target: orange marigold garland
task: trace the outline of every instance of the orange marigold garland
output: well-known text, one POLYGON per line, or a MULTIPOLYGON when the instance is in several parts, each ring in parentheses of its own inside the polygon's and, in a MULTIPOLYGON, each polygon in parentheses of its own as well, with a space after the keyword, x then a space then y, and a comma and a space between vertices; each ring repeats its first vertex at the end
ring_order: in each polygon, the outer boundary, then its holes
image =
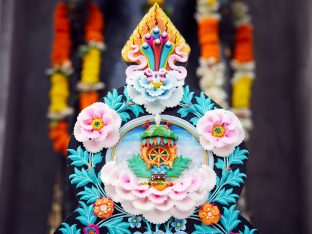
MULTIPOLYGON (((68 106, 68 99, 70 95, 69 84, 68 80, 73 71, 70 58, 71 50, 71 23, 68 16, 68 8, 67 4, 63 2, 59 2, 56 6, 54 14, 54 39, 52 47, 51 58, 52 68, 47 71, 51 81, 51 88, 49 93, 50 99, 49 111, 47 115, 51 122, 49 129, 49 136, 53 143, 53 147, 55 151, 66 155, 67 146, 70 136, 68 132, 68 124, 65 119, 72 114, 73 109, 68 106)), ((95 102, 99 99, 99 94, 96 92, 104 87, 104 83, 100 82, 100 72, 102 51, 105 47, 103 33, 103 16, 99 7, 93 3, 88 3, 88 19, 85 28, 85 38, 87 45, 81 47, 80 51, 82 56, 83 64, 81 75, 81 80, 77 85, 77 89, 81 91, 80 98, 80 108, 81 110, 95 102)))
POLYGON ((66 155, 67 145, 70 137, 68 133, 68 125, 65 121, 66 117, 72 114, 73 110, 72 108, 68 106, 68 99, 70 94, 69 87, 69 75, 73 72, 70 59, 71 46, 70 23, 68 16, 68 8, 66 4, 60 1, 56 6, 54 14, 54 38, 52 47, 51 60, 52 68, 47 71, 50 78, 51 84, 50 93, 49 91, 50 101, 49 110, 47 116, 51 121, 49 129, 49 136, 53 143, 53 147, 55 151, 66 155))
POLYGON ((199 66, 197 70, 197 74, 200 78, 200 86, 202 90, 224 108, 227 108, 227 95, 223 87, 224 83, 224 77, 225 68, 223 63, 220 58, 221 51, 220 47, 219 28, 220 14, 218 13, 219 5, 218 0, 197 0, 197 12, 195 16, 198 22, 198 33, 200 48, 200 53, 199 66))
POLYGON ((235 1, 232 5, 235 21, 236 30, 235 31, 235 44, 233 54, 233 59, 232 64, 234 72, 233 71, 232 88, 232 111, 237 114, 241 121, 245 130, 246 134, 246 140, 249 136, 248 131, 250 131, 252 127, 251 113, 250 108, 250 103, 252 83, 255 77, 255 73, 254 71, 255 67, 253 51, 253 27, 250 21, 251 17, 248 13, 248 6, 244 3, 240 1, 235 1))

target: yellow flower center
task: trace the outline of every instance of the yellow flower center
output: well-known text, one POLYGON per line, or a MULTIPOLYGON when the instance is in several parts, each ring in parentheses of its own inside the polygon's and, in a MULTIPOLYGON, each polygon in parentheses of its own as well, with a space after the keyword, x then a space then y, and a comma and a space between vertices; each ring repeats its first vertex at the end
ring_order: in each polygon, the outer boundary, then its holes
POLYGON ((135 219, 132 221, 135 223, 138 221, 135 219))
POLYGON ((218 137, 220 138, 224 136, 225 132, 225 131, 224 127, 220 125, 215 125, 217 126, 214 126, 212 130, 212 134, 214 137, 218 137))
POLYGON ((182 225, 179 223, 177 223, 177 226, 180 227, 182 225))
POLYGON ((94 119, 91 123, 91 125, 95 131, 96 129, 97 131, 102 129, 104 126, 104 121, 102 119, 98 118, 94 119))
POLYGON ((159 88, 163 85, 163 82, 152 82, 152 83, 154 87, 154 88, 158 89, 159 88))

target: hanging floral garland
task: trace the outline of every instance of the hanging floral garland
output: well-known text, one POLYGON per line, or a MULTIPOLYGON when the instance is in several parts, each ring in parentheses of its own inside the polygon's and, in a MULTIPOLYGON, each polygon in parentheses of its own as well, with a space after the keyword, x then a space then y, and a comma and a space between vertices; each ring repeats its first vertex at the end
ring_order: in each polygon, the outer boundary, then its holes
MULTIPOLYGON (((68 5, 63 2, 59 2, 56 6, 54 14, 54 38, 51 57, 52 67, 48 72, 51 82, 49 111, 47 116, 51 120, 49 130, 49 136, 53 143, 53 147, 56 152, 66 155, 67 147, 70 136, 68 132, 68 126, 67 117, 73 113, 73 109, 68 106, 68 99, 70 95, 69 84, 69 78, 73 71, 70 55, 72 50, 71 31, 71 23, 69 19, 68 5)), ((80 52, 83 62, 81 75, 81 79, 77 85, 77 88, 80 92, 80 110, 97 101, 99 97, 98 90, 104 88, 104 84, 100 80, 101 53, 105 46, 103 42, 104 38, 102 33, 103 27, 103 16, 98 6, 93 3, 88 3, 88 19, 85 28, 85 37, 86 45, 82 46, 80 52)))
POLYGON ((102 31, 104 26, 103 16, 101 11, 96 4, 90 3, 88 6, 89 15, 88 20, 86 24, 85 31, 85 35, 86 45, 80 47, 80 54, 83 61, 83 65, 81 75, 81 79, 77 86, 78 91, 80 91, 80 110, 81 110, 99 100, 99 94, 97 91, 104 88, 104 83, 100 81, 100 72, 102 51, 105 49, 104 38, 102 31))
POLYGON ((214 100, 220 105, 224 108, 228 108, 227 99, 227 94, 223 87, 224 83, 225 74, 225 67, 223 63, 220 58, 221 51, 220 47, 219 26, 220 19, 221 15, 218 13, 219 5, 219 0, 197 0, 197 11, 195 17, 198 23, 198 33, 200 48, 200 53, 199 66, 197 70, 197 74, 200 78, 200 86, 204 93, 210 97, 214 100))
POLYGON ((54 151, 66 154, 67 147, 70 137, 68 133, 68 124, 65 118, 72 114, 73 110, 68 104, 68 99, 70 94, 69 87, 69 77, 73 71, 70 57, 72 42, 71 43, 70 22, 68 18, 68 8, 66 4, 60 1, 56 6, 54 14, 54 38, 52 48, 51 58, 52 68, 47 71, 51 82, 51 88, 49 93, 50 101, 49 110, 47 116, 51 121, 49 129, 49 136, 53 143, 54 151))
POLYGON ((233 72, 233 77, 231 81, 232 85, 232 110, 239 118, 242 123, 246 133, 246 140, 249 136, 248 132, 252 129, 252 121, 251 116, 250 103, 252 83, 255 77, 255 65, 253 51, 253 27, 251 23, 251 18, 248 12, 248 6, 244 2, 238 1, 234 1, 232 4, 233 14, 235 18, 235 44, 233 52, 233 58, 232 62, 233 72))

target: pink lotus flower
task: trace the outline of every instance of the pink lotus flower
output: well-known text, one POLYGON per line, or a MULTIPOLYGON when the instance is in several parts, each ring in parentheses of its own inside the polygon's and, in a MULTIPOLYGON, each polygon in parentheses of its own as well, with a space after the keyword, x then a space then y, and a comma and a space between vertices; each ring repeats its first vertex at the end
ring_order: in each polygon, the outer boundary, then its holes
POLYGON ((104 184, 107 195, 115 202, 119 202, 125 211, 133 215, 142 215, 149 221, 155 224, 159 224, 167 221, 172 216, 176 218, 182 219, 186 218, 192 214, 198 206, 202 205, 207 199, 209 192, 215 187, 216 181, 216 175, 213 169, 206 165, 203 165, 191 173, 187 174, 182 177, 173 180, 174 185, 161 190, 151 187, 147 183, 149 179, 141 178, 137 178, 129 168, 124 164, 119 165, 114 161, 110 161, 105 164, 101 171, 101 178, 104 184))
POLYGON ((104 103, 97 102, 82 110, 78 116, 77 121, 74 128, 74 135, 77 141, 82 142, 84 146, 89 152, 94 153, 101 151, 104 148, 108 148, 114 146, 118 142, 119 138, 119 131, 121 124, 121 119, 117 112, 104 103))
POLYGON ((198 121, 197 126, 197 130, 200 136, 200 142, 203 148, 211 151, 218 156, 226 157, 232 152, 237 145, 241 144, 244 139, 244 133, 243 128, 239 120, 236 115, 229 111, 221 109, 217 109, 215 110, 209 111, 198 121))

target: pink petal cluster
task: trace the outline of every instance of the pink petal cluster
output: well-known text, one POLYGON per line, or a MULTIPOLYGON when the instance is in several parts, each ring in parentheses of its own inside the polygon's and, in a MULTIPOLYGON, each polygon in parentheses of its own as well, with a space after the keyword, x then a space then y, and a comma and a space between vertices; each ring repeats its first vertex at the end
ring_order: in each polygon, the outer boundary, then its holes
POLYGON ((74 135, 77 141, 82 142, 84 146, 89 152, 94 153, 101 151, 104 148, 108 148, 114 146, 118 142, 119 138, 119 130, 122 122, 120 117, 116 111, 112 109, 107 105, 103 103, 97 102, 82 110, 78 116, 77 121, 74 128, 74 135), (96 119, 104 126, 96 128, 92 125, 96 119))
POLYGON ((241 144, 244 139, 244 131, 242 126, 237 116, 231 112, 223 109, 217 109, 215 110, 209 111, 201 118, 199 120, 197 124, 197 131, 200 137, 200 142, 203 148, 211 151, 218 156, 227 157, 235 148, 235 147, 241 144), (219 132, 223 133, 219 135, 215 132, 217 127, 219 132))
POLYGON ((111 161, 104 165, 101 171, 101 178, 105 186, 106 193, 115 202, 119 202, 125 211, 133 215, 143 215, 150 223, 160 224, 165 222, 172 217, 183 219, 193 214, 196 208, 206 202, 209 193, 214 187, 216 183, 216 175, 211 167, 204 165, 198 170, 173 181, 174 185, 163 190, 158 190, 146 184, 142 184, 142 178, 137 178, 128 167, 117 166, 115 162, 111 161))

